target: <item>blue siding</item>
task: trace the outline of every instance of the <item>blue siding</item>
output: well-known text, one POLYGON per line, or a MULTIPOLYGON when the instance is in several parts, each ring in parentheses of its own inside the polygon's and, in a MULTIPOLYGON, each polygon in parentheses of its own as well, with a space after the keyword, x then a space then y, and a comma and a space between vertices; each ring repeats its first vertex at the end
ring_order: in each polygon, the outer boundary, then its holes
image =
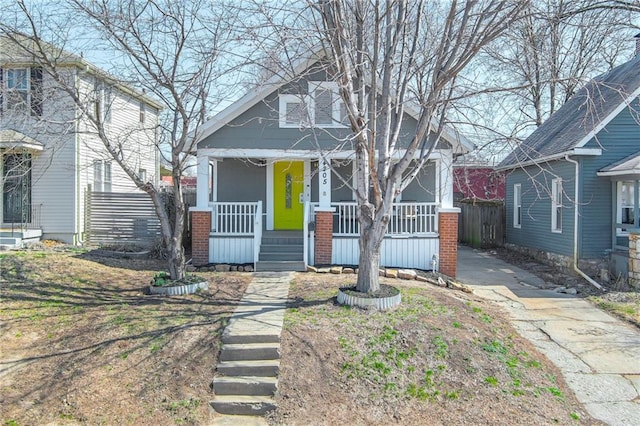
POLYGON ((515 170, 508 175, 506 181, 507 219, 507 242, 521 246, 528 247, 569 256, 573 254, 574 195, 574 165, 565 161, 556 161, 545 165, 544 171, 540 166, 532 166, 515 170), (551 196, 551 180, 559 176, 562 180, 563 193, 562 224, 562 232, 558 233, 551 230, 551 213, 552 209, 551 196), (521 183, 522 193, 521 203, 522 207, 522 221, 521 228, 514 228, 513 223, 513 186, 521 183))
POLYGON ((251 162, 238 159, 226 159, 218 162, 217 191, 218 201, 223 202, 254 202, 260 200, 266 205, 266 167, 251 163, 251 162))
POLYGON ((632 111, 626 108, 589 142, 585 148, 602 148, 602 155, 595 157, 584 157, 581 162, 582 170, 581 200, 583 204, 580 209, 582 226, 580 236, 580 245, 581 249, 580 258, 591 259, 602 258, 606 250, 611 248, 613 214, 611 181, 607 178, 595 176, 597 171, 608 165, 640 151, 640 128, 637 115, 638 102, 636 101, 632 107, 632 111))
MULTIPOLYGON (((506 179, 507 224, 507 242, 550 252, 569 256, 573 256, 573 218, 575 165, 563 160, 513 170, 506 179), (548 193, 540 189, 549 188, 553 172, 563 177, 564 202, 562 235, 550 232, 551 204, 548 193), (513 227, 513 186, 516 182, 522 184, 522 206, 523 210, 522 227, 518 229, 513 227)), ((578 246, 578 255, 580 259, 600 259, 611 246, 614 208, 612 204, 612 187, 610 179, 596 176, 597 171, 606 166, 638 152, 640 148, 640 128, 633 112, 638 110, 637 100, 630 109, 626 108, 590 141, 586 144, 584 148, 602 148, 602 156, 574 156, 573 159, 579 161, 580 167, 578 246)))

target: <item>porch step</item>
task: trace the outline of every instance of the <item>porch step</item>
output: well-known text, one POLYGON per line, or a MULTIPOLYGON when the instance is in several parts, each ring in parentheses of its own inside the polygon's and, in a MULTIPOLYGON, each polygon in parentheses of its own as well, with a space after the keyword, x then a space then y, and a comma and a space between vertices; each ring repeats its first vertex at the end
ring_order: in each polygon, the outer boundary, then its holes
POLYGON ((216 395, 230 395, 273 396, 277 389, 277 378, 273 377, 243 376, 225 377, 227 376, 220 376, 214 378, 212 387, 216 395))
POLYGON ((262 245, 296 245, 303 246, 303 236, 295 237, 265 237, 264 235, 261 241, 262 245))
POLYGON ((214 410, 220 414, 260 416, 276 408, 275 400, 271 397, 267 396, 226 395, 216 395, 214 400, 210 403, 214 410))
POLYGON ((303 261, 303 255, 302 250, 297 252, 272 252, 266 253, 261 251, 259 255, 259 261, 303 261))
POLYGON ((243 376, 266 377, 277 377, 280 363, 279 360, 244 360, 240 361, 220 361, 217 367, 217 372, 226 376, 243 376))
POLYGON ((261 252, 270 253, 295 253, 303 251, 303 243, 297 244, 269 244, 261 243, 261 252))
POLYGON ((261 271, 269 271, 273 272, 284 271, 297 271, 302 272, 306 270, 305 266, 304 261, 257 261, 256 264, 256 272, 261 271))

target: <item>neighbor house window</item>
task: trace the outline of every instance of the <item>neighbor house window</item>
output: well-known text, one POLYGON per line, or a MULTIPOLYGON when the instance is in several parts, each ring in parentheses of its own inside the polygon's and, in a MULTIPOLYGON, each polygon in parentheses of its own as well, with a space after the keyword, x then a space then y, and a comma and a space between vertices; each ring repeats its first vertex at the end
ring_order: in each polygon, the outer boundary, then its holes
POLYGON ((616 219, 617 223, 623 225, 623 227, 617 227, 616 232, 619 235, 628 235, 628 228, 635 227, 635 186, 633 181, 622 181, 617 183, 617 215, 616 219))
POLYGON ((319 127, 323 128, 340 127, 346 127, 347 122, 347 115, 345 106, 340 96, 337 84, 332 82, 322 82, 317 81, 308 83, 309 89, 309 93, 300 95, 288 94, 282 94, 279 98, 279 105, 280 127, 319 127))
POLYGON ((562 229, 562 200, 563 196, 562 187, 562 179, 552 179, 552 200, 551 223, 551 227, 553 232, 561 233, 562 229))
POLYGON ((0 106, 2 110, 9 111, 30 111, 31 116, 42 116, 43 91, 42 87, 43 79, 43 75, 42 68, 36 67, 31 68, 0 69, 0 92, 4 92, 6 96, 0 96, 0 106))
POLYGON ((145 123, 146 115, 146 108, 144 103, 140 101, 139 106, 139 122, 141 123, 145 123))
POLYGON ((95 160, 93 164, 94 179, 94 186, 93 190, 97 192, 112 192, 112 177, 111 162, 107 161, 99 160, 95 160))
POLYGON ((111 88, 102 86, 101 84, 96 84, 95 92, 95 96, 94 113, 96 119, 103 123, 110 123, 111 121, 112 93, 111 88))
POLYGON ((521 184, 514 184, 513 191, 513 228, 521 228, 522 220, 521 192, 521 184))
POLYGON ((143 182, 147 182, 147 171, 144 169, 139 169, 138 175, 139 179, 143 182))

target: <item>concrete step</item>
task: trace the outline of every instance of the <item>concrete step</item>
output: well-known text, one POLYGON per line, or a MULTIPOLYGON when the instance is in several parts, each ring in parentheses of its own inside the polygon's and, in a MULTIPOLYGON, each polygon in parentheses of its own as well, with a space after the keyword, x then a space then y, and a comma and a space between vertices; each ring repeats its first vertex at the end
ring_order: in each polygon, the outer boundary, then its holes
POLYGON ((243 361, 222 361, 217 365, 217 372, 225 376, 244 376, 267 377, 278 377, 280 360, 245 360, 243 361))
POLYGON ((265 261, 263 262, 272 261, 302 261, 304 257, 302 251, 298 252, 290 253, 266 253, 261 251, 259 255, 259 261, 265 261))
POLYGON ((222 341, 223 344, 240 344, 263 343, 280 343, 280 336, 281 328, 273 326, 274 327, 266 326, 259 332, 250 330, 229 330, 228 328, 223 332, 222 341))
POLYGON ((301 272, 306 270, 305 266, 304 261, 258 261, 256 264, 256 271, 270 271, 274 272, 279 271, 301 271, 301 272))
POLYGON ((217 395, 214 400, 209 403, 215 411, 221 414, 236 415, 244 415, 261 416, 276 408, 275 400, 271 397, 263 396, 226 395, 225 395, 217 395))
POLYGON ((304 245, 303 237, 263 237, 261 241, 262 245, 304 245))
POLYGON ((224 344, 221 350, 220 357, 220 361, 231 361, 254 360, 272 360, 280 358, 279 347, 279 343, 250 343, 248 344, 224 344))
POLYGON ((277 389, 277 378, 273 377, 245 376, 218 376, 213 379, 213 389, 216 395, 240 395, 263 396, 273 396, 277 389))
POLYGON ((261 244, 261 252, 270 253, 295 253, 303 251, 303 244, 261 244))

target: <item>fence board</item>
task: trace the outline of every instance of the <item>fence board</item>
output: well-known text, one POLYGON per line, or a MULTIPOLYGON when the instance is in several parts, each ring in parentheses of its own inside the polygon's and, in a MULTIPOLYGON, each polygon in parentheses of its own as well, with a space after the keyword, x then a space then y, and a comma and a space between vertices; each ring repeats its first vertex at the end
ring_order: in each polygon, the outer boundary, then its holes
POLYGON ((88 192, 86 198, 85 242, 92 245, 107 244, 130 244, 150 246, 161 236, 160 224, 156 214, 155 208, 150 197, 146 194, 95 192, 88 192))
POLYGON ((489 248, 503 246, 505 239, 505 206, 502 204, 474 204, 460 203, 461 212, 458 230, 458 239, 461 243, 470 245, 475 248, 489 248))

